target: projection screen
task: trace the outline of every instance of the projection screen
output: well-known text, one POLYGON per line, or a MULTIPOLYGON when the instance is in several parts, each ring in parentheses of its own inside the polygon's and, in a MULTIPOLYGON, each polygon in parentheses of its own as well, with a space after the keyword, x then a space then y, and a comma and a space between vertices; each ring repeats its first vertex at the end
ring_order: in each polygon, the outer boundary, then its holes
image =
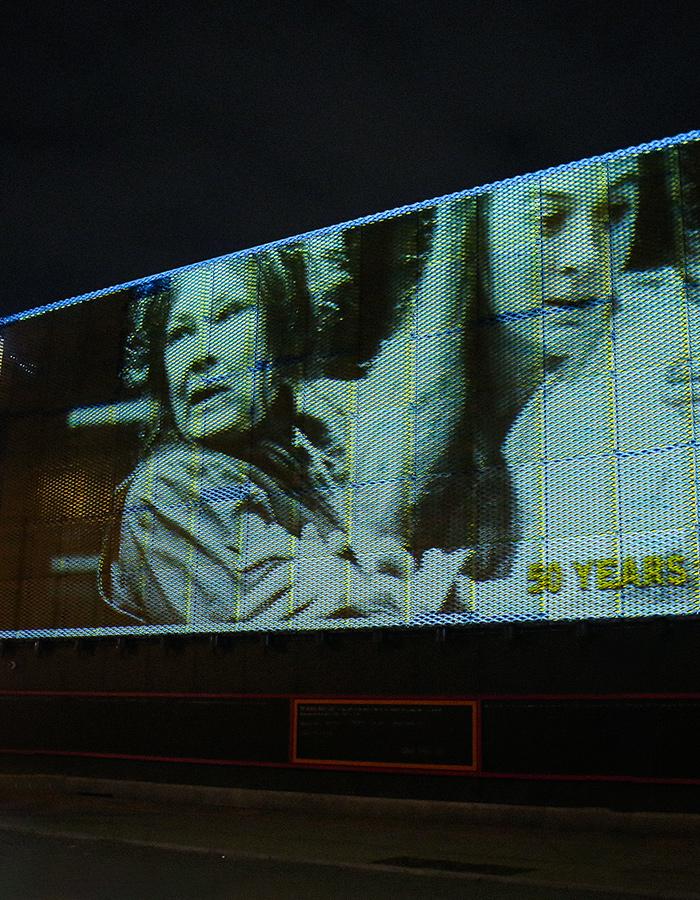
POLYGON ((700 131, 464 192, 180 269, 0 320, 0 637, 338 629, 697 615, 700 610, 697 429, 700 425, 700 131))

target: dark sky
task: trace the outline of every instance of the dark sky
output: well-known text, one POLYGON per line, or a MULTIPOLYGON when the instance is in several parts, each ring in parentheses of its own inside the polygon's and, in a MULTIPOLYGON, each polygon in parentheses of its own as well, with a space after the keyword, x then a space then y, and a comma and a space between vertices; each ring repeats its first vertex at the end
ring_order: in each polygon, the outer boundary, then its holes
POLYGON ((700 127, 700 41, 693 4, 686 2, 606 2, 503 0, 449 2, 413 0, 300 0, 271 3, 266 0, 161 4, 120 0, 116 2, 33 4, 5 25, 7 69, 2 134, 3 282, 0 315, 366 214, 532 170, 700 127))

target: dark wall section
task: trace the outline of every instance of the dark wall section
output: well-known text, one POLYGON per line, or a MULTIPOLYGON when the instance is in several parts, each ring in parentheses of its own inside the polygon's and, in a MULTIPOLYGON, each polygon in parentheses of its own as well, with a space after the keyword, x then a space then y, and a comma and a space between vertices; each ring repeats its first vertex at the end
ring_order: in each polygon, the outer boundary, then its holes
POLYGON ((0 661, 0 691, 10 692, 0 704, 1 731, 6 737, 5 749, 74 749, 79 745, 102 752, 264 762, 265 768, 176 763, 3 754, 0 765, 6 770, 60 771, 107 776, 276 788, 458 798, 487 801, 621 805, 636 808, 695 808, 700 787, 692 785, 575 781, 570 774, 629 778, 700 779, 695 741, 700 715, 698 703, 673 699, 599 702, 581 695, 698 693, 697 654, 700 620, 673 621, 549 625, 463 630, 252 637, 3 643, 0 661), (483 775, 379 773, 285 768, 288 749, 288 699, 257 699, 262 694, 308 697, 483 697, 483 775), (130 725, 125 734, 113 701, 10 696, 13 691, 251 694, 254 701, 236 701, 229 710, 222 699, 145 698, 128 697, 130 725), (544 701, 536 695, 575 695, 555 702, 544 701))
POLYGON ((49 753, 163 759, 203 759, 214 763, 233 760, 261 763, 285 763, 289 756, 288 703, 282 698, 227 698, 167 696, 29 694, 0 696, 0 714, 3 718, 2 751, 32 752, 41 749, 49 753))
POLYGON ((579 777, 639 779, 688 779, 700 782, 696 735, 700 734, 700 698, 632 696, 623 697, 595 697, 489 700, 482 705, 483 770, 493 773, 554 777, 578 773, 579 777))
POLYGON ((143 691, 392 696, 500 694, 659 692, 689 693, 698 690, 697 648, 700 637, 700 619, 607 623, 515 626, 466 629, 460 631, 364 632, 294 635, 173 638, 23 642, 3 641, 0 662, 0 690, 143 691))

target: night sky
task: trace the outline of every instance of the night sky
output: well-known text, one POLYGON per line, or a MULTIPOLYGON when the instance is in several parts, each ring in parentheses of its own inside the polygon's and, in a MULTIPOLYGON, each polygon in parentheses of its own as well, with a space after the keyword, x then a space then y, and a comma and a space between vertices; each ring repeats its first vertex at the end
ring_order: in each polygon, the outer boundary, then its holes
POLYGON ((123 0, 111 2, 32 4, 4 24, 6 66, 2 136, 3 281, 0 315, 388 208, 700 127, 700 43, 694 7, 689 2, 638 3, 522 0, 442 2, 413 0, 257 2, 148 3, 123 0))

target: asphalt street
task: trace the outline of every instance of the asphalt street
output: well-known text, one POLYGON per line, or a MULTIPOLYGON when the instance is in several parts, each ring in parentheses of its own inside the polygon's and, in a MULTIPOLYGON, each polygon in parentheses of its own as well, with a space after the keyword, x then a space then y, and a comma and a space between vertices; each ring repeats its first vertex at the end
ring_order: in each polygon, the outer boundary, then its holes
POLYGON ((392 871, 380 866, 358 868, 286 861, 241 859, 212 852, 175 851, 143 846, 128 846, 115 842, 61 838, 6 831, 0 833, 0 884, 6 900, 126 900, 206 900, 296 898, 323 900, 330 898, 403 898, 407 900, 451 900, 455 898, 486 900, 591 900, 630 895, 626 894, 531 885, 479 877, 456 872, 392 871))
POLYGON ((621 813, 610 810, 528 808, 241 790, 76 778, 0 776, 0 900, 217 900, 227 898, 324 898, 460 898, 538 900, 599 898, 656 898, 660 900, 700 900, 700 817, 694 815, 621 813))

